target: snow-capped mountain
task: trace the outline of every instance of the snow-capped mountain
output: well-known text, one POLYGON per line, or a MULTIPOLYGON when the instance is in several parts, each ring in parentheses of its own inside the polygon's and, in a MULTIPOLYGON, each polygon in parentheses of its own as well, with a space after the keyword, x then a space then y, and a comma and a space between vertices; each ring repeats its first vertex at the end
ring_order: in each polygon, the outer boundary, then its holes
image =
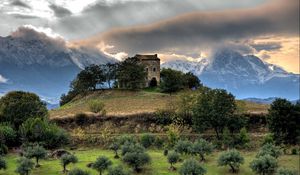
POLYGON ((59 38, 52 38, 43 33, 37 32, 29 28, 19 28, 17 31, 6 37, 0 37, 0 74, 4 81, 0 82, 0 94, 13 90, 22 90, 35 92, 40 95, 43 99, 48 99, 52 104, 54 100, 57 102, 60 95, 68 90, 70 81, 73 80, 77 73, 83 68, 88 65, 106 63, 114 60, 94 50, 85 48, 70 48, 64 40, 59 38))
POLYGON ((275 65, 269 64, 263 61, 257 57, 252 55, 244 56, 237 52, 225 49, 216 52, 209 61, 204 59, 200 62, 193 62, 181 60, 170 61, 163 64, 162 67, 176 69, 185 72, 192 72, 199 77, 202 82, 209 87, 218 88, 223 88, 231 92, 238 98, 242 98, 255 97, 259 98, 278 97, 282 97, 294 100, 299 98, 299 75, 291 73, 289 73, 283 69, 275 65))

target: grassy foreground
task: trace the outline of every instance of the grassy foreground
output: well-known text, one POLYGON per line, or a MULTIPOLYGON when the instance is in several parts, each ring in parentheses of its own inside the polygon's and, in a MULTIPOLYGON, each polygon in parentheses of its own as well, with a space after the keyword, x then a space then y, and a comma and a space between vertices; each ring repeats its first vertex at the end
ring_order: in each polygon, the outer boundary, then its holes
MULTIPOLYGON (((108 150, 92 149, 78 150, 73 153, 78 157, 79 161, 77 164, 68 166, 68 169, 73 169, 71 168, 78 167, 90 171, 92 175, 96 175, 99 173, 85 166, 89 163, 95 161, 98 156, 103 155, 107 156, 113 161, 113 165, 117 165, 122 164, 126 169, 130 170, 130 168, 123 164, 120 159, 113 159, 114 153, 108 150)), ((145 171, 139 174, 146 175, 173 175, 178 174, 178 170, 174 172, 168 171, 169 165, 166 158, 162 153, 162 150, 149 150, 148 152, 151 157, 151 164, 145 167, 145 171)), ((31 175, 59 175, 63 174, 61 166, 59 160, 41 160, 41 167, 32 171, 31 175)), ((207 169, 207 175, 230 175, 227 167, 218 167, 217 162, 220 152, 216 152, 209 156, 203 166, 207 169)), ((279 166, 291 169, 297 170, 299 165, 299 157, 296 155, 284 155, 279 157, 279 166)), ((16 175, 15 171, 16 167, 16 162, 19 157, 15 154, 10 154, 4 157, 8 164, 8 169, 4 171, 0 169, 0 175, 16 175)), ((245 163, 241 166, 239 174, 242 175, 254 175, 254 174, 249 167, 249 163, 254 159, 256 152, 241 152, 245 159, 245 163)), ((175 165, 178 169, 182 163, 179 163, 175 165)), ((188 157, 182 157, 184 159, 188 157)))

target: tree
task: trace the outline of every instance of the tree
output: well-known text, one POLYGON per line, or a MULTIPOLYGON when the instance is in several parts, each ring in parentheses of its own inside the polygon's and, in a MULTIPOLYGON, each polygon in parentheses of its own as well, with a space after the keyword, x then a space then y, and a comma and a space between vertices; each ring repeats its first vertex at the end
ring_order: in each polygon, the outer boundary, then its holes
POLYGON ((108 175, 129 175, 129 173, 123 170, 125 169, 121 166, 117 166, 115 167, 110 167, 108 170, 108 175))
POLYGON ((150 157, 147 153, 143 152, 139 152, 137 151, 135 152, 130 152, 126 153, 123 157, 123 161, 133 168, 135 172, 140 172, 142 167, 147 164, 150 163, 150 157))
POLYGON ((16 168, 16 173, 20 174, 21 175, 29 175, 30 171, 33 169, 34 165, 34 164, 30 159, 24 158, 23 157, 21 158, 17 161, 18 163, 17 170, 16 168))
POLYGON ((45 103, 41 101, 39 97, 35 94, 27 92, 17 91, 13 91, 8 93, 0 99, 0 116, 2 116, 1 120, 4 122, 9 122, 13 125, 18 129, 20 125, 28 119, 30 118, 34 118, 38 117, 42 118, 46 116, 47 116, 48 112, 45 103))
POLYGON ((117 63, 108 63, 104 65, 101 65, 101 68, 104 72, 105 79, 107 84, 109 88, 110 90, 111 88, 112 83, 115 79, 116 80, 117 65, 118 67, 117 63))
POLYGON ((173 151, 174 152, 170 152, 167 157, 168 161, 170 164, 170 170, 176 170, 176 168, 172 165, 175 164, 179 161, 180 156, 179 155, 179 154, 173 151))
POLYGON ((213 145, 207 141, 203 139, 200 139, 196 141, 192 146, 192 151, 194 154, 198 154, 199 155, 201 159, 199 160, 204 161, 205 161, 205 155, 208 155, 212 153, 213 149, 213 145))
POLYGON ((30 158, 28 159, 35 158, 36 160, 36 167, 40 167, 39 162, 40 159, 42 159, 46 158, 47 154, 47 151, 41 146, 37 144, 37 145, 27 147, 25 150, 25 157, 30 158))
POLYGON ((195 89, 196 89, 201 86, 202 86, 202 85, 198 77, 193 74, 192 72, 187 72, 189 73, 185 73, 183 76, 184 82, 184 86, 190 89, 194 88, 195 89))
POLYGON ((250 141, 250 137, 245 127, 241 129, 239 133, 237 138, 236 139, 236 144, 240 146, 241 147, 247 147, 247 146, 250 141))
POLYGON ((221 166, 230 166, 232 173, 234 173, 238 172, 239 168, 240 165, 244 163, 244 159, 241 155, 237 150, 230 150, 221 154, 218 160, 218 165, 221 166))
POLYGON ((127 58, 127 59, 119 63, 118 66, 116 74, 117 79, 119 86, 119 87, 129 89, 138 89, 144 87, 146 82, 145 83, 147 72, 146 74, 145 67, 143 64, 142 65, 139 59, 135 57, 130 57, 132 58, 127 58))
POLYGON ((115 142, 111 144, 109 148, 115 152, 115 154, 114 158, 117 159, 119 158, 118 151, 120 149, 120 145, 117 143, 115 142))
POLYGON ((250 167, 255 173, 265 175, 269 174, 274 172, 278 165, 277 164, 277 160, 273 157, 269 155, 264 155, 266 156, 261 156, 257 158, 250 163, 250 167))
POLYGON ((281 154, 280 148, 279 148, 276 146, 268 143, 264 145, 260 148, 260 149, 257 155, 255 156, 258 157, 268 155, 269 155, 275 158, 278 158, 281 154))
POLYGON ((187 154, 191 153, 192 149, 192 143, 190 141, 186 140, 179 140, 174 147, 175 151, 181 154, 187 154))
POLYGON ((69 175, 89 175, 91 174, 87 171, 85 171, 81 169, 75 168, 76 169, 72 169, 68 174, 69 175))
POLYGON ((297 172, 295 171, 283 168, 279 168, 281 169, 278 169, 275 175, 297 175, 297 172))
POLYGON ((170 94, 178 91, 184 88, 184 84, 183 73, 179 71, 178 71, 168 68, 167 69, 163 68, 160 74, 161 76, 161 80, 160 87, 162 92, 165 92, 170 94))
POLYGON ((17 133, 13 127, 9 124, 1 123, 0 126, 0 140, 1 138, 0 143, 3 144, 4 144, 8 146, 15 146, 17 141, 16 142, 17 134, 17 133))
POLYGON ((186 159, 180 169, 179 174, 182 175, 202 175, 206 174, 206 171, 200 163, 199 165, 199 162, 194 159, 188 159, 187 161, 186 159))
POLYGON ((1 169, 5 170, 7 167, 6 161, 0 156, 0 170, 3 170, 1 169))
POLYGON ((107 168, 108 170, 108 167, 112 165, 112 163, 108 158, 104 156, 99 156, 101 157, 98 157, 96 161, 92 164, 92 168, 98 171, 100 175, 102 175, 102 172, 106 170, 107 168))
POLYGON ((145 148, 139 144, 137 143, 125 142, 125 144, 121 146, 121 153, 123 156, 127 153, 137 152, 141 152, 141 153, 145 152, 145 148))
POLYGON ((154 144, 155 140, 155 136, 152 134, 143 134, 141 137, 140 142, 143 147, 147 148, 154 144))
POLYGON ((71 163, 77 163, 78 161, 77 157, 75 155, 71 154, 64 154, 61 158, 60 160, 63 167, 63 170, 64 174, 67 170, 66 171, 66 166, 71 163))
POLYGON ((222 134, 224 129, 228 123, 228 120, 235 114, 236 108, 235 99, 233 95, 229 93, 225 90, 220 89, 216 89, 210 90, 211 89, 202 88, 198 96, 197 95, 196 103, 193 110, 193 114, 194 114, 192 119, 193 123, 195 129, 199 131, 203 131, 204 129, 213 128, 215 132, 218 139, 221 139, 219 134, 222 134))
POLYGON ((281 144, 279 143, 290 144, 296 144, 298 138, 300 134, 300 102, 295 105, 294 105, 286 99, 282 99, 278 98, 271 105, 269 111, 268 118, 268 126, 270 130, 274 136, 276 143, 281 144))

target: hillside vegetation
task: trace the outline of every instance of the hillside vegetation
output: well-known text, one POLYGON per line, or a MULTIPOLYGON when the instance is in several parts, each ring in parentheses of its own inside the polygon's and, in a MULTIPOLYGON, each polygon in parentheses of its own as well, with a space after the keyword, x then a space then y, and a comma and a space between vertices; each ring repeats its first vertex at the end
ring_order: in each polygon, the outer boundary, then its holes
MULTIPOLYGON (((79 95, 70 102, 57 109, 51 110, 50 113, 50 118, 65 117, 74 115, 80 113, 89 113, 90 111, 88 106, 89 102, 96 99, 101 101, 104 103, 107 116, 108 115, 121 116, 134 114, 139 113, 149 113, 157 111, 157 110, 166 108, 170 103, 176 102, 178 99, 178 94, 168 95, 168 94, 143 90, 143 91, 116 90, 115 90, 107 90, 103 91, 99 91, 89 92, 84 95, 79 95)), ((238 105, 242 107, 244 112, 251 113, 266 113, 269 105, 259 104, 250 102, 242 101, 237 101, 238 105)))

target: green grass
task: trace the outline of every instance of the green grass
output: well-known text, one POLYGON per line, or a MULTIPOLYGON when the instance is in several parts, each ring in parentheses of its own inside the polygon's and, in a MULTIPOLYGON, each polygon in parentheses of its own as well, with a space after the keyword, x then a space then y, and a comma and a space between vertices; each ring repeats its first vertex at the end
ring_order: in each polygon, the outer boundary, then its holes
MULTIPOLYGON (((114 155, 112 151, 96 149, 88 149, 83 150, 78 150, 74 152, 80 161, 74 165, 70 165, 66 168, 71 169, 77 167, 90 171, 92 175, 96 175, 99 173, 85 166, 89 163, 95 161, 98 156, 103 155, 107 156, 111 161, 112 159, 114 165, 122 164, 128 171, 130 168, 123 164, 120 159, 113 159, 114 155)), ((178 170, 174 172, 168 171, 169 165, 167 162, 166 157, 162 155, 163 150, 151 150, 147 152, 150 154, 152 160, 151 164, 145 167, 145 171, 139 174, 146 175, 173 175, 178 174, 178 170)), ((32 171, 31 175, 59 175, 63 174, 61 166, 59 160, 52 160, 50 159, 41 161, 41 168, 36 168, 32 171)), ((215 152, 215 153, 207 157, 207 160, 204 164, 204 166, 207 170, 207 175, 230 175, 228 167, 217 167, 217 160, 220 152, 215 152)), ((284 155, 279 158, 279 166, 284 167, 291 169, 297 169, 299 164, 299 157, 296 155, 284 155)), ((0 169, 0 175, 17 175, 14 172, 16 168, 17 155, 12 153, 4 157, 8 164, 8 169, 4 171, 0 169)), ((239 175, 254 175, 249 167, 249 163, 254 159, 256 152, 244 152, 242 153, 245 158, 245 164, 241 166, 240 170, 239 175)), ((175 165, 178 169, 182 163, 179 163, 175 165)), ((184 156, 183 159, 187 158, 187 156, 184 156)))

